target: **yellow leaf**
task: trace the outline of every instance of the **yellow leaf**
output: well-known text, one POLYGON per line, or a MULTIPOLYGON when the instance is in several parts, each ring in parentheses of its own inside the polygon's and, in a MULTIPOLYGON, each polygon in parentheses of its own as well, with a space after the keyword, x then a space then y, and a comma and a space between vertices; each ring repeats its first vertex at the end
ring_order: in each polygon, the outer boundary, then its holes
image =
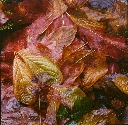
POLYGON ((100 109, 98 110, 94 110, 90 113, 86 114, 78 123, 78 125, 92 125, 103 124, 101 125, 106 124, 114 124, 119 123, 118 118, 117 120, 116 115, 112 110, 108 109, 100 109))
POLYGON ((128 94, 128 77, 126 76, 122 76, 124 75, 120 76, 122 75, 118 76, 117 76, 112 80, 119 89, 123 92, 127 94, 128 94))
MULTIPOLYGON (((55 64, 47 58, 42 56, 35 55, 31 55, 29 49, 25 49, 16 53, 16 54, 13 65, 13 75, 14 93, 15 97, 22 102, 30 105, 34 103, 38 97, 39 87, 40 86, 36 83, 32 81, 32 77, 35 75, 41 74, 42 75, 47 73, 50 77, 50 83, 58 83, 62 81, 62 76, 61 72, 56 64, 55 64)), ((43 82, 43 79, 42 80, 43 82)))

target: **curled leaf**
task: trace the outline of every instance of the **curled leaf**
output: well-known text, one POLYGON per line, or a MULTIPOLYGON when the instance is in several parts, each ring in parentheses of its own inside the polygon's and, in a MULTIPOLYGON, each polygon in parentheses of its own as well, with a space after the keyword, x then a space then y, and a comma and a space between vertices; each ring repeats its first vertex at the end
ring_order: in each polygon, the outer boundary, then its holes
POLYGON ((104 23, 102 22, 98 22, 94 20, 89 20, 88 17, 87 17, 85 12, 79 9, 70 9, 67 13, 72 21, 79 26, 87 29, 99 29, 97 30, 102 29, 106 28, 105 27, 104 23))
POLYGON ((128 77, 126 76, 120 75, 122 76, 117 76, 112 80, 119 89, 123 92, 127 94, 128 94, 128 77))
POLYGON ((37 56, 33 55, 30 54, 29 49, 23 50, 22 50, 17 53, 16 54, 14 61, 13 74, 14 93, 17 99, 24 103, 29 105, 33 104, 36 100, 38 96, 39 89, 39 85, 37 83, 33 82, 32 81, 33 76, 39 74, 45 75, 46 73, 50 75, 51 79, 50 83, 61 82, 62 78, 62 76, 61 72, 57 66, 51 61, 45 57, 41 56, 37 56))

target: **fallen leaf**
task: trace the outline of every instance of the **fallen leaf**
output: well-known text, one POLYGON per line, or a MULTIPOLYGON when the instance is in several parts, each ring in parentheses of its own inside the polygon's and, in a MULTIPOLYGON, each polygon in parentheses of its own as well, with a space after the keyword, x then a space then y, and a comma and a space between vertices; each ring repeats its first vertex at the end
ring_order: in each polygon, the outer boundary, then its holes
POLYGON ((120 75, 122 76, 117 76, 113 79, 112 80, 119 89, 123 92, 127 94, 128 94, 128 77, 126 76, 120 75))
POLYGON ((23 103, 30 105, 32 105, 37 100, 39 91, 39 84, 33 81, 32 79, 34 75, 42 74, 42 75, 46 73, 49 74, 50 78, 51 78, 50 81, 48 81, 49 84, 54 83, 60 83, 62 80, 62 76, 61 72, 57 66, 51 61, 47 58, 42 56, 38 56, 32 55, 31 54, 29 50, 30 49, 25 49, 16 53, 14 60, 13 67, 13 78, 14 90, 14 94, 17 99, 23 103))
POLYGON ((106 74, 108 70, 108 68, 105 56, 103 53, 98 53, 94 52, 94 55, 91 57, 90 55, 90 59, 87 61, 85 61, 85 68, 83 72, 82 85, 85 89, 87 89, 91 87, 95 82, 106 74))

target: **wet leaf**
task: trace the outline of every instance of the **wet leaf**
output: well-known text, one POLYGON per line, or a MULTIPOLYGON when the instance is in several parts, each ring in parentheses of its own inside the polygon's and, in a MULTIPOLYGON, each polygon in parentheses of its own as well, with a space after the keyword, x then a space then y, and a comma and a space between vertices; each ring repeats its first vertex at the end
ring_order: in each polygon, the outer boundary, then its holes
POLYGON ((80 7, 87 3, 88 0, 64 0, 69 7, 80 7))
POLYGON ((56 61, 60 60, 62 57, 62 53, 64 46, 67 46, 71 44, 75 37, 76 32, 76 28, 74 26, 70 25, 71 26, 62 26, 58 28, 54 31, 48 35, 44 37, 41 41, 42 44, 48 47, 52 54, 55 60, 56 61))
POLYGON ((85 12, 88 19, 91 20, 99 21, 110 20, 114 19, 111 13, 107 12, 99 11, 101 10, 94 9, 87 7, 84 7, 80 8, 80 9, 85 12))
POLYGON ((119 89, 123 92, 127 94, 128 94, 128 77, 126 76, 120 75, 122 76, 117 76, 112 80, 119 89))
POLYGON ((64 83, 62 84, 66 84, 69 85, 74 84, 74 82, 80 75, 84 70, 85 65, 84 64, 84 60, 93 53, 92 52, 91 50, 84 50, 82 51, 77 51, 71 54, 67 57, 65 62, 62 64, 61 69, 64 79, 64 83))
POLYGON ((111 13, 111 14, 113 18, 114 19, 109 21, 109 22, 111 26, 114 30, 115 32, 119 32, 118 31, 120 27, 127 28, 128 24, 127 22, 128 12, 127 14, 128 7, 125 3, 118 1, 119 2, 115 2, 114 6, 109 7, 107 12, 111 13))
POLYGON ((84 125, 84 124, 88 125, 103 124, 117 124, 115 123, 119 124, 119 122, 116 117, 116 115, 112 110, 108 109, 101 109, 97 110, 94 110, 90 113, 85 115, 78 123, 78 125, 84 125))
POLYGON ((13 80, 14 90, 14 94, 17 99, 23 103, 31 105, 32 104, 37 100, 38 96, 39 87, 38 84, 34 83, 31 82, 32 74, 32 73, 22 60, 21 60, 18 56, 17 54, 14 60, 13 67, 14 65, 13 70, 13 80))
POLYGON ((50 125, 56 125, 57 123, 57 112, 59 108, 60 104, 60 96, 57 90, 56 92, 54 89, 51 89, 47 96, 49 104, 47 108, 46 119, 45 117, 44 123, 50 125))
POLYGON ((16 54, 14 61, 13 74, 13 75, 14 93, 17 99, 26 104, 33 104, 37 98, 39 90, 39 85, 36 83, 32 83, 32 77, 35 75, 39 74, 43 74, 47 73, 51 76, 51 80, 50 83, 57 83, 61 82, 62 78, 62 76, 61 72, 57 66, 51 61, 47 58, 42 56, 39 56, 31 55, 29 49, 24 50, 22 50, 17 53, 16 54))
POLYGON ((83 85, 85 89, 87 89, 91 87, 95 82, 106 74, 108 70, 108 68, 107 64, 106 59, 103 53, 94 53, 94 56, 91 58, 90 58, 89 62, 85 62, 86 65, 83 73, 83 78, 82 87, 83 85))
POLYGON ((106 56, 109 56, 117 60, 119 60, 123 58, 127 58, 128 56, 128 45, 126 43, 126 39, 122 37, 118 36, 110 35, 111 34, 106 34, 100 31, 88 30, 83 28, 79 28, 78 32, 81 37, 81 38, 85 40, 85 42, 87 41, 89 46, 91 47, 89 48, 105 53, 106 56))
POLYGON ((79 26, 87 29, 93 29, 102 30, 106 27, 105 26, 103 22, 98 22, 94 20, 89 20, 88 17, 87 17, 85 12, 79 9, 69 9, 71 10, 67 11, 67 13, 72 21, 79 26))
POLYGON ((61 99, 61 103, 66 105, 70 108, 72 108, 74 104, 74 103, 78 97, 85 97, 86 95, 85 94, 79 87, 75 86, 73 87, 69 86, 67 87, 63 85, 59 86, 55 86, 56 90, 60 93, 61 99))
POLYGON ((92 109, 92 100, 86 97, 77 97, 77 98, 72 109, 71 114, 71 118, 75 120, 77 122, 87 113, 89 113, 92 109))

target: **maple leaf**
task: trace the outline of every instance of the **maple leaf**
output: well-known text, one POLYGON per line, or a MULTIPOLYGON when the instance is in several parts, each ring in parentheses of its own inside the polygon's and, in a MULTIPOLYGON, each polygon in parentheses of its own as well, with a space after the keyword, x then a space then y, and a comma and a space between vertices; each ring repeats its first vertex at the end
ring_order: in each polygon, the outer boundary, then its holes
POLYGON ((62 76, 61 72, 57 66, 51 61, 47 58, 42 56, 39 56, 31 55, 29 49, 25 49, 16 53, 15 60, 14 58, 13 71, 13 75, 14 93, 15 97, 22 102, 29 105, 33 104, 36 100, 38 98, 39 86, 38 84, 32 81, 32 77, 37 74, 41 74, 48 73, 50 77, 50 79, 49 83, 58 83, 62 81, 62 76))

